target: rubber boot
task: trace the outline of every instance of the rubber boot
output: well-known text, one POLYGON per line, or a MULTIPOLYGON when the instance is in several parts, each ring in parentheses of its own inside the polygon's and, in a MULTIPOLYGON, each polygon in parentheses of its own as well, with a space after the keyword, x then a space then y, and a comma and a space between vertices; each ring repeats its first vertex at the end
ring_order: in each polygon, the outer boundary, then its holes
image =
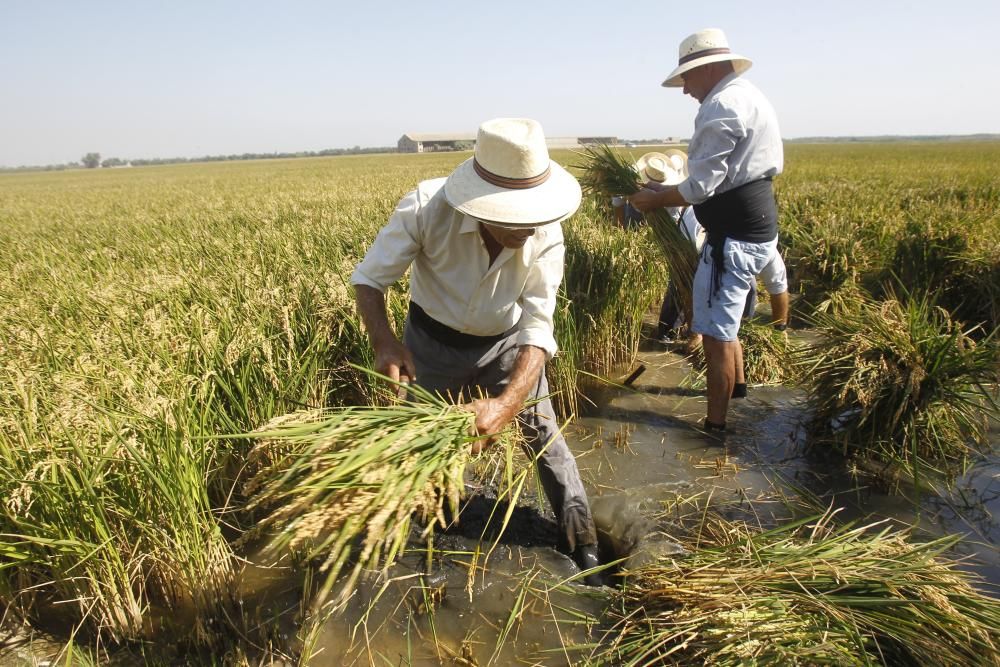
MULTIPOLYGON (((600 566, 600 561, 598 555, 597 545, 579 545, 573 554, 573 560, 577 564, 581 571, 587 570, 600 566)), ((601 572, 593 572, 584 576, 583 581, 586 585, 591 586, 598 587, 603 585, 603 578, 601 572)))

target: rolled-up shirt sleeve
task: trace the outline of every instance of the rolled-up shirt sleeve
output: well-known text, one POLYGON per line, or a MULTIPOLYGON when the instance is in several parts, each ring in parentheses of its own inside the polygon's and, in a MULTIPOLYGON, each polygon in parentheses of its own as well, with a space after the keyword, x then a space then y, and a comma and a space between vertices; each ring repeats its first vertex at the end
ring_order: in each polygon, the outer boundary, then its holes
POLYGON ((701 203, 713 196, 726 177, 728 170, 728 161, 739 140, 746 136, 746 129, 734 111, 716 103, 699 113, 699 119, 689 145, 693 148, 688 157, 688 167, 689 177, 678 185, 678 191, 689 202, 693 204, 701 203))
POLYGON ((554 334, 554 326, 553 321, 559 285, 562 283, 565 247, 560 234, 557 242, 546 247, 532 265, 519 301, 522 310, 518 325, 517 346, 530 345, 543 349, 550 360, 558 349, 554 334))
POLYGON ((355 269, 350 279, 351 285, 367 285, 384 293, 389 286, 401 278, 415 258, 420 249, 422 240, 419 222, 420 201, 417 190, 413 190, 401 199, 386 225, 380 230, 365 256, 355 269))

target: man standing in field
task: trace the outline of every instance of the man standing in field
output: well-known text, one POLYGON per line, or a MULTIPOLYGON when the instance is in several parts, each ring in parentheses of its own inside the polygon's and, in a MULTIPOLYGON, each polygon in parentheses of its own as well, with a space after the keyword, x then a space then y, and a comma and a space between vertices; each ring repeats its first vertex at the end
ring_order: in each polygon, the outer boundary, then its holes
POLYGON ((530 119, 494 119, 480 125, 474 157, 459 165, 448 177, 424 181, 404 197, 352 275, 358 307, 374 348, 376 370, 401 383, 415 382, 442 395, 469 400, 477 431, 488 439, 516 418, 531 450, 538 454, 538 475, 558 521, 562 545, 583 570, 598 565, 596 532, 585 491, 574 458, 560 432, 548 394, 544 365, 557 349, 552 329, 557 290, 563 277, 564 246, 560 223, 575 212, 582 198, 577 180, 549 157, 540 124, 530 119), (384 293, 411 266, 411 299, 402 343, 388 324, 384 293), (526 399, 538 402, 523 410, 526 399))
MULTIPOLYGON (((730 397, 745 395, 745 384, 737 387, 737 378, 743 375, 743 352, 737 336, 745 298, 756 276, 771 262, 777 251, 777 211, 771 180, 783 170, 783 148, 775 111, 762 93, 740 75, 751 67, 751 60, 731 52, 724 33, 717 29, 705 29, 686 38, 680 45, 678 65, 661 85, 681 88, 701 103, 688 151, 688 179, 657 191, 645 189, 629 198, 633 206, 642 212, 660 206, 678 206, 690 203, 708 234, 694 280, 692 329, 702 335, 707 367, 707 403, 706 430, 724 431, 730 397)), ((787 317, 787 292, 782 316, 787 317)))

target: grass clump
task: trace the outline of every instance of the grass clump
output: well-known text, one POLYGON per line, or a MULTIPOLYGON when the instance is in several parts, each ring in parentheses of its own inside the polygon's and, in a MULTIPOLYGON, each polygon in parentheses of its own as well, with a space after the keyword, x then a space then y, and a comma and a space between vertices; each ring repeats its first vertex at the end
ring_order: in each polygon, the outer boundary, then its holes
POLYGON ((1000 625, 1000 602, 973 589, 968 576, 942 555, 959 537, 945 537, 925 543, 913 543, 906 532, 874 527, 834 527, 829 514, 756 534, 742 524, 725 522, 725 530, 714 531, 716 540, 677 560, 661 560, 626 573, 626 586, 616 594, 611 613, 612 626, 593 658, 601 665, 814 665, 919 665, 1000 664, 996 630, 1000 625))
POLYGON ((822 340, 799 351, 797 362, 806 381, 813 413, 809 426, 811 448, 836 449, 843 455, 880 462, 894 468, 902 467, 916 479, 924 469, 949 478, 964 470, 971 454, 985 452, 988 418, 1000 415, 996 399, 998 368, 996 331, 977 342, 940 308, 931 305, 927 299, 910 298, 903 302, 892 298, 884 302, 864 302, 858 312, 815 318, 822 340))
POLYGON ((795 307, 807 313, 829 313, 836 315, 855 311, 863 293, 863 285, 868 273, 879 261, 874 255, 878 253, 878 243, 872 240, 869 230, 858 220, 839 215, 832 215, 822 221, 806 216, 803 220, 792 219, 782 226, 782 238, 787 242, 786 261, 792 272, 794 290, 802 295, 795 307))

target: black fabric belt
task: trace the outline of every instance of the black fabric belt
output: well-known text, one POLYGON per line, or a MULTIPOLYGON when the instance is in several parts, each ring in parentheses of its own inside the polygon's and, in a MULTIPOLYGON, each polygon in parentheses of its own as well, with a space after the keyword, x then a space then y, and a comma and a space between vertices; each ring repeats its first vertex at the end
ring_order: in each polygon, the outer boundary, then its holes
POLYGON ((464 349, 489 346, 495 344, 516 331, 516 327, 506 332, 489 336, 478 336, 458 331, 436 320, 426 313, 423 308, 411 300, 409 304, 409 316, 411 323, 415 324, 437 342, 454 347, 464 349))
POLYGON ((743 185, 714 196, 703 202, 694 206, 696 216, 706 231, 710 242, 714 239, 725 238, 746 242, 761 243, 773 240, 777 235, 777 209, 770 176, 743 185))
POLYGON ((750 243, 766 243, 777 237, 777 210, 771 178, 766 177, 742 185, 718 195, 694 206, 696 216, 706 230, 706 243, 711 249, 710 257, 712 264, 711 288, 708 300, 709 307, 721 288, 722 275, 725 271, 724 264, 724 245, 727 238, 750 243))

